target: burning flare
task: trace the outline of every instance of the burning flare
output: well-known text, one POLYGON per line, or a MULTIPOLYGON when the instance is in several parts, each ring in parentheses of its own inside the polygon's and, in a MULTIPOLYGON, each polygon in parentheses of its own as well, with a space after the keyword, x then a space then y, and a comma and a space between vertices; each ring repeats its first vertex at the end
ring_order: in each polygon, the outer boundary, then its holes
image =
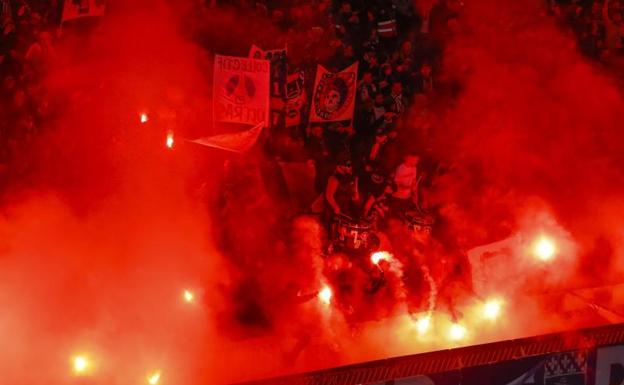
POLYGON ((503 303, 501 299, 490 299, 484 304, 483 311, 483 317, 489 320, 493 320, 497 319, 500 315, 503 303))
POLYGON ((148 120, 148 115, 145 113, 141 113, 140 116, 140 121, 142 124, 147 122, 148 120))
POLYGON ((459 341, 463 339, 466 335, 467 331, 465 327, 460 324, 456 323, 454 323, 451 327, 449 331, 449 339, 453 341, 459 341))
POLYGON ((542 236, 534 244, 533 249, 533 253, 536 258, 542 261, 546 262, 551 260, 555 256, 557 249, 554 241, 548 237, 542 236))
POLYGON ((392 258, 392 254, 386 251, 379 251, 372 254, 371 255, 371 262, 376 265, 378 265, 380 261, 384 260, 385 261, 389 262, 392 258))
POLYGON ((185 302, 190 303, 194 302, 195 296, 193 292, 189 290, 184 290, 183 297, 185 301, 185 302))
POLYGON ((319 300, 326 305, 330 305, 333 294, 332 289, 327 285, 326 285, 319 291, 318 296, 319 300))
POLYGON ((425 334, 429 329, 431 325, 431 315, 427 314, 418 318, 416 322, 416 328, 417 330, 420 335, 425 334))
POLYGON ((159 383, 161 376, 161 372, 159 371, 157 371, 153 373, 147 376, 147 382, 152 385, 155 385, 159 383))
POLYGON ((172 131, 170 131, 167 133, 166 142, 166 146, 171 149, 174 145, 174 136, 172 131))
POLYGON ((87 356, 81 354, 72 356, 71 361, 72 370, 75 375, 79 376, 88 374, 91 367, 91 363, 87 356))

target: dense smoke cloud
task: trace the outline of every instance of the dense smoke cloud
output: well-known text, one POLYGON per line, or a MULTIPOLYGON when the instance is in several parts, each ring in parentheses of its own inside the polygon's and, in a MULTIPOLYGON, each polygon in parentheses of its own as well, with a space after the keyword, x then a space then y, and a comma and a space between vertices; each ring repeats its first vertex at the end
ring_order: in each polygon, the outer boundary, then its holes
MULTIPOLYGON (((309 298, 322 286, 321 226, 305 216, 289 223, 280 203, 252 185, 239 197, 257 203, 252 209, 236 211, 229 217, 220 217, 216 206, 224 161, 242 168, 264 158, 230 156, 190 146, 181 140, 214 132, 211 122, 211 56, 216 53, 245 56, 250 43, 280 46, 287 40, 298 42, 314 36, 290 33, 255 14, 195 7, 192 3, 118 2, 96 28, 87 31, 66 29, 42 84, 59 108, 40 141, 31 178, 8 196, 0 224, 0 307, 11 310, 0 316, 0 370, 8 384, 71 383, 69 359, 74 354, 87 351, 96 363, 93 383, 120 384, 141 383, 150 372, 162 370, 164 384, 222 383, 451 346, 442 330, 420 340, 402 304, 391 310, 401 316, 353 326, 341 314, 309 298), (174 129, 179 139, 173 152, 166 149, 164 139, 166 131, 174 129), (185 304, 181 293, 187 288, 197 295, 196 303, 185 304), (145 125, 138 122, 141 112, 150 116, 145 125), (223 247, 223 230, 230 234, 229 244, 223 247)), ((610 75, 581 57, 573 42, 543 11, 541 1, 475 0, 466 3, 445 46, 443 77, 460 85, 458 93, 436 102, 428 113, 436 115, 427 149, 432 157, 441 159, 448 172, 436 179, 428 198, 439 210, 452 235, 466 249, 507 238, 530 239, 541 230, 557 237, 567 255, 555 273, 531 267, 527 278, 510 283, 507 277, 525 272, 523 262, 499 264, 499 293, 522 312, 496 326, 475 331, 470 343, 540 333, 564 327, 535 292, 604 281, 622 270, 615 257, 622 252, 623 143, 620 129, 624 102, 610 75)), ((309 55, 296 43, 288 47, 296 62, 309 55)), ((462 312, 468 318, 474 299, 466 299, 462 312)), ((436 320, 443 326, 454 321, 448 313, 436 320)), ((415 123, 424 113, 417 103, 415 123)), ((301 20, 317 15, 303 12, 301 20)))
MULTIPOLYGON (((519 218, 550 211, 559 223, 572 232, 573 238, 583 245, 581 253, 590 251, 594 242, 603 236, 617 243, 619 225, 608 213, 617 211, 624 182, 621 170, 622 152, 621 129, 623 100, 612 75, 581 56, 572 37, 557 27, 551 18, 545 14, 540 1, 517 3, 484 0, 467 3, 461 17, 462 26, 457 30, 445 53, 445 70, 449 76, 458 77, 463 89, 460 97, 434 135, 434 151, 457 167, 457 178, 451 177, 446 183, 453 191, 441 199, 457 203, 459 214, 467 216, 477 244, 492 236, 496 229, 508 221, 517 222, 519 218)), ((603 255, 606 263, 610 255, 603 255)))

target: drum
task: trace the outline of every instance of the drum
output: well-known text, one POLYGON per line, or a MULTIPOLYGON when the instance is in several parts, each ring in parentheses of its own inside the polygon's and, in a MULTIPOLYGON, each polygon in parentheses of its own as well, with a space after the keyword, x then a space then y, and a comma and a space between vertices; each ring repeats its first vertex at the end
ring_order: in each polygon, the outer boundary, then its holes
POLYGON ((332 242, 343 248, 350 250, 365 250, 368 246, 368 239, 372 227, 371 223, 365 220, 357 220, 344 215, 338 215, 334 217, 334 222, 332 228, 332 242))
POLYGON ((410 211, 405 213, 405 222, 409 230, 413 232, 425 233, 430 234, 435 220, 433 216, 423 212, 419 211, 410 211))

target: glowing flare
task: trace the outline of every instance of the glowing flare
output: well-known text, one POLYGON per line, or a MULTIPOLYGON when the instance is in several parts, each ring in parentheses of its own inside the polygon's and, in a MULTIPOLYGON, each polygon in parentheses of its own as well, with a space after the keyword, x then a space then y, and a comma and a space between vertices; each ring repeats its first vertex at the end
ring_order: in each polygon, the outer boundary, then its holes
POLYGON ((331 303, 331 299, 333 295, 332 289, 328 286, 326 285, 319 291, 318 296, 319 300, 325 304, 328 305, 331 303))
POLYGON ((172 148, 174 144, 174 136, 172 131, 169 131, 167 134, 166 141, 166 145, 168 148, 172 148))
POLYGON ((502 305, 502 301, 498 299, 492 299, 487 301, 484 305, 483 312, 483 317, 487 319, 493 320, 499 317, 499 316, 501 312, 502 305))
POLYGON ((385 251, 379 251, 372 254, 371 255, 371 262, 376 265, 382 260, 389 261, 392 259, 392 255, 389 252, 385 251))
POLYGON ((419 334, 423 334, 425 333, 429 330, 431 322, 431 316, 427 315, 420 318, 416 321, 416 328, 419 334))
POLYGON ((184 290, 183 296, 184 300, 188 303, 192 303, 193 302, 195 297, 193 292, 192 292, 188 290, 184 290))
POLYGON ((454 341, 458 341, 463 339, 465 337, 466 333, 467 332, 465 327, 459 324, 455 323, 451 327, 449 331, 449 338, 454 341))
POLYGON ((533 252, 535 257, 545 262, 551 260, 554 256, 556 252, 556 246, 553 240, 546 237, 542 237, 536 241, 533 248, 533 252))
POLYGON ((147 382, 152 385, 155 385, 159 383, 161 377, 161 373, 162 372, 158 371, 151 374, 147 377, 147 382))
POLYGON ((141 113, 140 116, 140 122, 142 123, 146 123, 148 120, 148 115, 145 113, 141 113))
POLYGON ((91 365, 89 359, 84 355, 77 355, 73 357, 72 357, 71 361, 72 365, 72 369, 75 375, 82 375, 87 374, 88 370, 89 370, 91 365))

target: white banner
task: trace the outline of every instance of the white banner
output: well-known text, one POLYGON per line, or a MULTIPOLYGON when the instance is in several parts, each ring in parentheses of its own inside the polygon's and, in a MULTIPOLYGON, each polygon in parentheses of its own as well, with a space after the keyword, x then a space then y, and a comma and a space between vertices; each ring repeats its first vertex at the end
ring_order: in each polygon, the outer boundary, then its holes
POLYGON ((270 62, 264 60, 216 55, 215 59, 214 78, 214 116, 215 122, 224 122, 254 125, 261 123, 268 126, 270 62))

